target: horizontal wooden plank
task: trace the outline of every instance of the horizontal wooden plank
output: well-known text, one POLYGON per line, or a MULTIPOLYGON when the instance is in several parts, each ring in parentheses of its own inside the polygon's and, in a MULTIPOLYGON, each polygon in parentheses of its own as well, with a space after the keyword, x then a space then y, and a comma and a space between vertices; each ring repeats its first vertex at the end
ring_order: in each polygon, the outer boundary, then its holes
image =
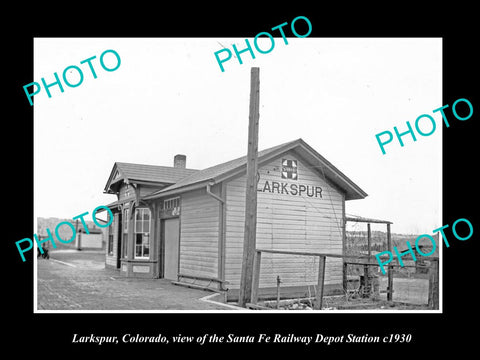
MULTIPOLYGON (((296 224, 301 226, 298 228, 304 233, 305 233, 304 229, 308 229, 308 234, 316 235, 314 234, 332 234, 335 236, 339 236, 342 232, 342 228, 335 226, 332 224, 318 223, 313 226, 300 222, 296 224)), ((263 219, 258 219, 257 224, 257 228, 263 231, 269 230, 271 231, 275 229, 293 229, 293 227, 287 223, 286 224, 287 220, 283 221, 270 221, 263 219)), ((226 221, 227 227, 227 231, 237 232, 244 228, 244 222, 236 220, 229 219, 226 221)))
MULTIPOLYGON (((287 186, 287 192, 281 193, 283 192, 275 190, 270 192, 268 189, 264 192, 263 187, 265 183, 262 183, 257 189, 257 197, 261 202, 280 201, 287 201, 289 200, 301 203, 318 203, 342 201, 342 196, 334 190, 330 190, 322 187, 321 197, 308 196, 313 194, 312 190, 302 191, 302 193, 294 192, 292 193, 289 189, 290 185, 287 186)), ((240 200, 245 197, 245 191, 233 188, 230 187, 227 196, 227 201, 231 201, 232 199, 236 199, 240 200)), ((308 185, 310 190, 318 185, 313 184, 301 184, 304 185, 308 185)))
MULTIPOLYGON (((315 228, 319 227, 322 228, 334 228, 338 230, 343 230, 341 218, 336 218, 333 216, 321 216, 314 218, 299 214, 285 214, 281 215, 277 214, 257 214, 257 224, 274 224, 292 222, 296 222, 303 225, 303 226, 315 228)), ((244 223, 244 214, 235 213, 231 213, 226 217, 226 221, 232 225, 244 223)))
POLYGON ((210 246, 207 244, 203 246, 200 244, 189 243, 191 244, 185 245, 181 245, 180 248, 182 252, 181 256, 183 257, 185 254, 185 257, 192 256, 196 256, 201 257, 208 256, 208 255, 217 257, 218 251, 218 247, 212 245, 210 246))
POLYGON ((216 269, 216 260, 215 262, 216 257, 214 256, 202 258, 198 257, 194 258, 190 256, 186 256, 184 257, 182 256, 181 266, 193 266, 205 269, 216 269), (209 260, 207 261, 204 260, 209 260))
POLYGON ((361 257, 357 256, 343 255, 338 254, 326 253, 312 252, 312 253, 288 251, 281 250, 259 249, 255 250, 257 251, 261 251, 263 253, 270 253, 285 254, 296 255, 317 256, 335 257, 342 258, 369 258, 366 256, 361 257))
POLYGON ((182 220, 181 224, 181 228, 184 229, 189 229, 195 226, 198 226, 198 228, 218 228, 219 223, 217 218, 213 219, 209 218, 204 220, 200 219, 191 220, 187 219, 186 220, 182 220))
MULTIPOLYGON (((263 248, 271 248, 279 250, 292 251, 315 252, 320 252, 337 254, 341 254, 343 248, 336 246, 330 246, 327 244, 319 242, 318 244, 307 244, 299 240, 293 241, 290 239, 280 239, 283 241, 276 240, 275 242, 270 239, 264 238, 258 238, 257 241, 257 246, 263 248)), ((226 250, 233 252, 239 252, 243 251, 243 247, 232 244, 231 245, 227 245, 226 250)))
POLYGON ((219 258, 218 257, 218 251, 215 251, 213 248, 211 249, 206 248, 206 249, 200 252, 199 248, 197 247, 192 247, 192 249, 188 248, 189 249, 183 248, 182 247, 182 252, 180 255, 182 261, 185 260, 190 260, 194 261, 205 262, 207 258, 211 260, 219 258))
POLYGON ((329 245, 328 242, 322 241, 315 242, 311 243, 306 243, 304 238, 298 238, 277 236, 274 238, 258 238, 257 245, 258 248, 263 248, 280 250, 293 251, 298 250, 315 252, 324 251, 339 251, 341 248, 329 245))
MULTIPOLYGON (((310 274, 306 274, 296 273, 298 274, 290 273, 274 272, 266 270, 262 268, 260 278, 260 287, 268 286, 271 285, 276 286, 276 279, 279 275, 282 281, 281 286, 296 285, 316 285, 318 278, 318 273, 311 272, 310 274)), ((228 282, 233 286, 240 284, 238 280, 242 269, 239 269, 234 272, 230 271, 225 274, 228 282)), ((342 276, 331 276, 329 270, 326 269, 325 280, 325 284, 342 284, 342 276)))
POLYGON ((186 213, 182 211, 182 222, 194 223, 211 222, 218 222, 218 211, 214 213, 210 213, 201 211, 189 213, 186 213))
POLYGON ((216 272, 217 270, 217 262, 216 260, 212 258, 207 258, 208 261, 204 261, 204 259, 196 261, 192 259, 187 259, 183 261, 180 262, 180 267, 184 269, 194 269, 204 271, 216 272))
POLYGON ((207 249, 204 251, 212 251, 213 249, 217 249, 218 251, 218 243, 211 240, 209 241, 201 241, 201 239, 197 241, 181 241, 180 246, 183 251, 202 251, 202 247, 203 248, 207 249))
POLYGON ((187 213, 183 211, 182 212, 182 222, 185 221, 191 222, 212 221, 217 221, 218 223, 218 210, 214 212, 202 211, 202 209, 199 209, 199 211, 187 213))
MULTIPOLYGON (((339 207, 334 210, 330 207, 323 209, 322 212, 320 208, 316 209, 307 209, 295 208, 291 207, 293 208, 281 209, 277 208, 273 209, 266 209, 258 208, 257 215, 259 217, 271 218, 276 216, 279 217, 282 215, 288 216, 299 217, 313 221, 318 221, 324 219, 331 219, 335 220, 341 224, 342 222, 342 209, 343 208, 339 207)), ((227 209, 228 211, 227 216, 231 217, 235 217, 244 218, 244 206, 240 206, 238 207, 232 207, 227 209)))
MULTIPOLYGON (((314 264, 318 263, 318 259, 314 261, 307 260, 308 258, 315 259, 312 257, 291 257, 293 256, 287 257, 286 255, 282 257, 268 258, 262 256, 262 266, 274 266, 272 265, 283 267, 296 267, 292 264, 299 264, 310 265, 314 266, 314 264)), ((229 264, 236 265, 240 265, 242 257, 240 253, 227 253, 227 257, 229 261, 229 264)), ((329 266, 335 266, 342 263, 334 263, 331 257, 327 264, 329 266)), ((343 271, 340 267, 338 271, 343 271)))
POLYGON ((183 256, 187 257, 189 256, 202 258, 208 256, 217 257, 218 252, 218 248, 215 246, 209 246, 208 244, 203 246, 200 244, 195 244, 191 243, 186 246, 187 245, 181 245, 180 250, 181 248, 182 255, 181 253, 182 258, 183 256))
POLYGON ((216 266, 212 264, 212 266, 208 266, 203 263, 202 264, 198 263, 181 263, 180 266, 180 272, 186 273, 190 273, 195 274, 199 276, 215 276, 218 274, 218 270, 216 266))
MULTIPOLYGON (((274 228, 286 228, 294 226, 298 226, 300 228, 304 228, 316 230, 321 229, 327 230, 334 229, 340 231, 342 230, 341 226, 337 226, 330 222, 324 221, 320 221, 315 223, 311 223, 307 222, 303 219, 298 219, 290 218, 284 217, 286 218, 275 218, 271 219, 257 218, 257 224, 270 225, 274 228)), ((232 226, 240 226, 245 223, 243 219, 229 217, 226 220, 227 225, 232 226)))
POLYGON ((198 226, 195 226, 195 224, 184 224, 181 228, 182 238, 187 234, 194 236, 198 234, 203 234, 203 237, 209 237, 213 235, 214 237, 218 237, 218 228, 219 230, 218 224, 198 224, 198 226))
POLYGON ((181 265, 180 270, 180 272, 184 272, 186 274, 191 273, 197 275, 197 276, 214 277, 217 275, 217 269, 205 269, 198 267, 188 267, 181 265))
POLYGON ((181 259, 196 261, 203 261, 208 258, 209 259, 216 259, 218 256, 218 251, 214 251, 214 249, 204 248, 206 249, 202 251, 198 250, 200 248, 198 247, 188 247, 188 249, 184 248, 182 248, 181 259))
MULTIPOLYGON (((304 209, 308 210, 313 213, 313 212, 332 211, 330 210, 336 211, 341 210, 342 203, 342 199, 337 199, 334 201, 330 201, 323 199, 317 199, 305 198, 284 198, 274 199, 273 201, 264 203, 261 201, 258 202, 262 208, 268 209, 269 208, 283 208, 287 209, 290 207, 293 209, 297 209, 301 210, 304 209)), ((234 204, 233 206, 239 206, 234 204)))
POLYGON ((205 229, 200 229, 196 232, 192 229, 188 231, 182 231, 181 234, 181 241, 186 240, 202 239, 203 241, 212 242, 218 243, 218 229, 207 230, 205 229))
POLYGON ((214 214, 214 213, 218 212, 220 206, 216 203, 206 203, 203 201, 198 201, 200 202, 196 202, 188 203, 182 202, 182 214, 185 213, 189 214, 193 213, 197 213, 201 210, 205 211, 206 212, 214 214))
POLYGON ((328 248, 329 249, 342 249, 341 244, 339 238, 339 243, 331 242, 328 237, 318 237, 313 239, 311 238, 307 239, 304 235, 294 235, 286 233, 282 234, 278 233, 269 233, 267 234, 257 233, 258 244, 264 243, 269 245, 261 247, 264 248, 281 249, 285 247, 305 248, 314 249, 328 248))
POLYGON ((201 207, 211 210, 209 211, 214 211, 214 210, 219 208, 219 204, 218 201, 210 197, 210 196, 203 195, 197 199, 183 199, 181 205, 183 211, 183 209, 187 211, 193 211, 199 207, 201 207))
MULTIPOLYGON (((322 198, 314 198, 299 196, 291 196, 283 194, 270 194, 268 198, 265 198, 266 195, 262 196, 257 196, 257 203, 259 207, 266 208, 274 206, 290 206, 294 208, 306 208, 310 209, 321 208, 327 209, 332 207, 337 208, 342 205, 342 198, 340 197, 334 199, 322 198)), ((227 208, 241 207, 245 200, 244 195, 240 195, 236 196, 230 193, 227 197, 227 208)))

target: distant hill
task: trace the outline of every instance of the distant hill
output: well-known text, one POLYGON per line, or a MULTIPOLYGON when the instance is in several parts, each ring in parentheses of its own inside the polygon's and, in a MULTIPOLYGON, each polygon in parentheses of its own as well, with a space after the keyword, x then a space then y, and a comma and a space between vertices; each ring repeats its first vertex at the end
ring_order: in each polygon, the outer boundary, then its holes
MULTIPOLYGON (((352 253, 356 251, 366 251, 368 247, 367 244, 367 231, 346 231, 347 245, 347 249, 352 253)), ((408 249, 406 243, 408 241, 414 249, 416 239, 421 235, 419 234, 405 234, 391 233, 392 244, 392 248, 396 246, 400 252, 408 249)), ((387 250, 387 233, 383 231, 371 231, 371 251, 383 251, 387 250)), ((431 241, 427 238, 422 238, 419 242, 419 246, 424 248, 423 253, 430 253, 432 246, 431 241)), ((439 233, 434 234, 429 234, 435 239, 436 249, 432 256, 438 256, 438 249, 439 233)))
MULTIPOLYGON (((80 219, 78 219, 78 223, 74 220, 70 219, 66 219, 51 217, 47 218, 37 217, 37 230, 36 234, 40 237, 47 237, 47 227, 54 237, 57 248, 75 248, 75 240, 72 240, 72 242, 66 244, 56 240, 55 230, 56 226, 61 222, 69 222, 80 231, 83 227, 82 223, 80 219)), ((72 231, 70 227, 66 225, 62 225, 64 226, 59 227, 58 232, 61 238, 65 240, 69 240, 72 236, 72 231)), ((84 220, 89 230, 100 231, 104 234, 103 241, 105 241, 106 237, 106 228, 100 228, 92 221, 84 220)), ((48 244, 49 248, 52 248, 51 244, 48 244)))

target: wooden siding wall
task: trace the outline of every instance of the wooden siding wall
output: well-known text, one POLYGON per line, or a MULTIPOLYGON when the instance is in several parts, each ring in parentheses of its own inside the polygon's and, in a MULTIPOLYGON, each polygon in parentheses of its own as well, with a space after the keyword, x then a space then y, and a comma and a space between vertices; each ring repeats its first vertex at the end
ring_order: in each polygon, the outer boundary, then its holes
MULTIPOLYGON (((341 194, 331 186, 316 172, 311 169, 291 153, 284 155, 259 169, 260 179, 258 185, 258 190, 263 190, 265 181, 291 184, 317 186, 322 188, 322 197, 309 197, 305 192, 302 196, 275 192, 258 192, 257 219, 257 248, 298 251, 334 253, 342 254, 342 218, 344 202, 341 194), (281 178, 282 159, 298 160, 298 180, 286 179, 281 178)), ((225 279, 230 282, 230 288, 238 288, 241 271, 244 229, 245 193, 246 178, 244 176, 227 183, 226 256, 225 279)), ((281 278, 282 286, 311 285, 316 284, 318 271, 318 257, 312 257, 270 254, 264 253, 262 257, 260 287, 275 286, 277 275, 281 278)), ((327 258, 325 284, 342 284, 342 261, 338 258, 327 258)))
MULTIPOLYGON (((132 199, 136 198, 135 197, 135 187, 131 184, 122 184, 119 190, 119 195, 118 199, 123 200, 127 198, 132 199), (127 189, 129 191, 129 195, 130 196, 126 197, 126 193, 127 189)), ((139 188, 140 196, 141 197, 148 195, 155 191, 162 189, 162 188, 166 186, 155 186, 139 185, 135 185, 139 188)))
POLYGON ((119 200, 125 200, 123 199, 129 198, 134 199, 135 197, 135 189, 132 185, 126 184, 122 184, 119 190, 119 200), (127 189, 129 192, 129 196, 127 197, 126 195, 127 189))
POLYGON ((180 273, 186 275, 191 275, 213 277, 218 277, 218 251, 219 229, 219 202, 208 194, 203 189, 198 191, 183 194, 181 198, 180 247, 180 273))

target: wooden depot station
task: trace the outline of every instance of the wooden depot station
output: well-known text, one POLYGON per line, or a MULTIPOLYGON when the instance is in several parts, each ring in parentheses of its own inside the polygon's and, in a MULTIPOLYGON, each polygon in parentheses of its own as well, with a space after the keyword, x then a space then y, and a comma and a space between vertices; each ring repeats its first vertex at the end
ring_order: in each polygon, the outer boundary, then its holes
MULTIPOLYGON (((173 167, 115 162, 103 192, 116 195, 118 200, 108 205, 114 215, 114 220, 110 226, 106 251, 106 266, 117 269, 127 277, 164 278, 182 284, 191 284, 226 293, 230 300, 238 296, 242 263, 245 218, 246 156, 202 170, 187 169, 185 155, 176 155, 173 167)), ((338 254, 345 253, 345 201, 366 198, 366 193, 304 141, 299 139, 258 152, 256 248, 269 250, 338 254)), ((266 253, 262 259, 262 269, 259 281, 260 288, 267 292, 275 288, 278 275, 282 280, 282 289, 294 290, 317 282, 318 258, 284 254, 266 253)), ((324 283, 326 292, 342 289, 344 258, 328 258, 325 268, 324 283)))

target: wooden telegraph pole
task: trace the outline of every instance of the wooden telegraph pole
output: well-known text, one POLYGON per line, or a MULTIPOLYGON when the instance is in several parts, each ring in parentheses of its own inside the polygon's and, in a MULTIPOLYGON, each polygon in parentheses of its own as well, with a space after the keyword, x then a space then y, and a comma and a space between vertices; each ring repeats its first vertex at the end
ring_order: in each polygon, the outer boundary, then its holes
POLYGON ((257 162, 258 148, 259 106, 259 68, 254 66, 251 70, 251 87, 250 98, 249 121, 247 164, 247 174, 246 191, 245 212, 244 243, 243 251, 242 268, 240 283, 239 301, 238 302, 239 306, 245 307, 246 303, 250 301, 252 286, 254 256, 256 247, 256 232, 257 210, 257 172, 258 166, 257 162))

